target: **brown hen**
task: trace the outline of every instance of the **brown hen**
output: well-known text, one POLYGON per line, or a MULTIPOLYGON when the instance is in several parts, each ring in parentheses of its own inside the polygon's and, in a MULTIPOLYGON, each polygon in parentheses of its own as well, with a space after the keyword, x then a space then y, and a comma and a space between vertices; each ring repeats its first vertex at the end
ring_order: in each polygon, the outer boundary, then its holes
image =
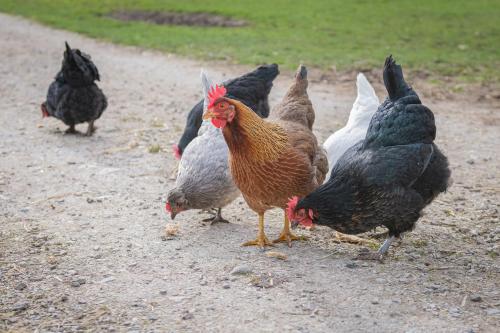
MULTIPOLYGON (((251 209, 259 214, 259 230, 257 239, 242 244, 246 246, 255 245, 262 247, 273 244, 267 239, 264 230, 264 212, 275 207, 285 210, 289 197, 307 195, 322 183, 328 170, 328 164, 325 152, 318 144, 312 130, 315 117, 313 108, 307 94, 307 69, 301 65, 295 76, 295 80, 280 104, 273 109, 270 122, 262 119, 241 102, 225 97, 225 87, 213 87, 209 94, 210 102, 203 118, 211 120, 213 125, 221 129, 229 148, 229 165, 234 180, 251 209)), ((291 247, 291 242, 300 238, 291 233, 288 218, 284 213, 284 228, 276 242, 286 241, 291 247)))

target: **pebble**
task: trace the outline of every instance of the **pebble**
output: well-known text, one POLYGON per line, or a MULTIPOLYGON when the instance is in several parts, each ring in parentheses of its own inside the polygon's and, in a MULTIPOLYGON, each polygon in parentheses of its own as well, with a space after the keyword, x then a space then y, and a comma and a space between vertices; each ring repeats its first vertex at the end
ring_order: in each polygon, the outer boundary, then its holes
POLYGON ((482 297, 479 295, 475 294, 470 296, 470 300, 473 302, 480 302, 482 301, 482 297))
POLYGON ((449 314, 453 317, 460 317, 461 315, 461 310, 458 308, 450 308, 448 312, 449 312, 449 314))
POLYGON ((161 290, 160 293, 160 295, 166 295, 167 294, 167 290, 161 290))
POLYGON ((499 315, 500 313, 500 309, 495 308, 491 308, 486 310, 486 314, 489 315, 493 316, 494 315, 499 315))
POLYGON ((27 310, 29 308, 29 304, 26 302, 20 302, 22 303, 18 303, 13 306, 12 311, 18 312, 27 310))
POLYGON ((189 320, 194 318, 193 314, 189 312, 185 313, 182 317, 182 320, 189 320))
POLYGON ((99 282, 101 283, 105 283, 110 282, 116 279, 113 277, 107 277, 103 279, 99 282))
POLYGON ((225 284, 221 287, 223 287, 223 289, 230 289, 230 285, 229 284, 225 284))
POLYGON ((15 287, 15 289, 20 291, 25 289, 27 288, 27 284, 23 282, 18 283, 15 287))
POLYGON ((345 267, 352 269, 359 267, 357 266, 359 265, 354 262, 350 262, 346 264, 345 267))
POLYGON ((246 275, 252 273, 252 268, 246 265, 239 265, 235 267, 234 267, 230 273, 230 274, 235 275, 246 275))
POLYGON ((78 279, 76 279, 71 282, 71 286, 74 287, 78 287, 86 283, 86 280, 82 278, 78 279))

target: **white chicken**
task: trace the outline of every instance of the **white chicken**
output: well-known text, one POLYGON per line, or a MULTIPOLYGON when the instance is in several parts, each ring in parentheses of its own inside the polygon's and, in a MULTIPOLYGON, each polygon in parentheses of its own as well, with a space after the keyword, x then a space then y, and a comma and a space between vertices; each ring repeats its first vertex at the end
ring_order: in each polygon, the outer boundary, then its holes
POLYGON ((380 104, 379 100, 372 86, 363 74, 359 73, 357 77, 357 97, 351 110, 347 124, 341 129, 332 134, 324 143, 323 146, 327 153, 329 167, 329 171, 325 179, 325 183, 330 177, 330 173, 337 161, 344 153, 347 149, 351 147, 359 141, 364 139, 372 117, 380 104))

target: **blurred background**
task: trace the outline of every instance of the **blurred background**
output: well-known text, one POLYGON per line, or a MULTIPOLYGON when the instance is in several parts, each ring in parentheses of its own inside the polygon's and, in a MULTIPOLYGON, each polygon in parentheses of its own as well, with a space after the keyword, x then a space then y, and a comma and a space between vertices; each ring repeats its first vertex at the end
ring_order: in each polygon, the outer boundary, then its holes
POLYGON ((119 43, 157 49, 186 56, 208 60, 220 60, 251 65, 276 62, 285 68, 295 68, 298 62, 332 71, 367 70, 380 67, 388 53, 396 53, 399 61, 408 69, 432 76, 430 80, 439 81, 442 76, 452 77, 460 81, 495 82, 499 79, 500 47, 500 0, 452 0, 440 1, 428 0, 368 1, 317 0, 313 1, 291 0, 256 0, 252 1, 214 0, 159 1, 147 0, 132 1, 112 0, 73 1, 67 0, 0 0, 0 11, 25 16, 49 25, 78 32, 93 37, 119 43))

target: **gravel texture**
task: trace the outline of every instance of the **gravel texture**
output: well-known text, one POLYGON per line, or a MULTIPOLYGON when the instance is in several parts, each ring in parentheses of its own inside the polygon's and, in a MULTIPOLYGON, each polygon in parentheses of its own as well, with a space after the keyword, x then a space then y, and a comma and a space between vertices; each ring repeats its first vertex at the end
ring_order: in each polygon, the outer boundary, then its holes
MULTIPOLYGON (((479 91, 475 94, 453 94, 411 77, 407 77, 436 116, 439 144, 450 158, 454 181, 452 188, 428 207, 413 233, 408 233, 400 245, 392 247, 384 263, 352 260, 364 246, 335 243, 334 232, 326 227, 304 232, 310 239, 288 248, 284 243, 271 250, 283 253, 282 260, 253 248, 242 248, 239 244, 256 236, 257 218, 240 197, 223 214, 232 223, 211 225, 200 222, 205 215, 186 211, 172 223, 164 211, 164 197, 174 182, 170 176, 176 164, 169 149, 182 132, 186 113, 200 97, 199 71, 201 67, 220 80, 246 72, 248 67, 199 62, 139 49, 112 45, 53 29, 0 13, 0 224, 0 331, 21 332, 127 331, 190 332, 363 332, 498 332, 500 313, 499 215, 500 189, 500 120, 498 96, 479 91), (64 135, 65 125, 54 119, 41 120, 40 106, 48 86, 60 65, 65 41, 91 54, 103 77, 100 85, 109 98, 109 107, 97 124, 95 136, 64 135)), ((321 141, 344 124, 354 98, 355 73, 329 84, 321 80, 321 74, 311 69, 310 95, 317 112, 316 131, 321 141)), ((291 73, 284 71, 276 81, 271 98, 272 106, 280 100, 291 81, 291 73)), ((282 213, 276 210, 266 215, 268 237, 277 237, 282 225, 282 213)), ((380 98, 384 96, 379 72, 375 86, 380 98)), ((86 124, 76 128, 85 131, 86 124)))

